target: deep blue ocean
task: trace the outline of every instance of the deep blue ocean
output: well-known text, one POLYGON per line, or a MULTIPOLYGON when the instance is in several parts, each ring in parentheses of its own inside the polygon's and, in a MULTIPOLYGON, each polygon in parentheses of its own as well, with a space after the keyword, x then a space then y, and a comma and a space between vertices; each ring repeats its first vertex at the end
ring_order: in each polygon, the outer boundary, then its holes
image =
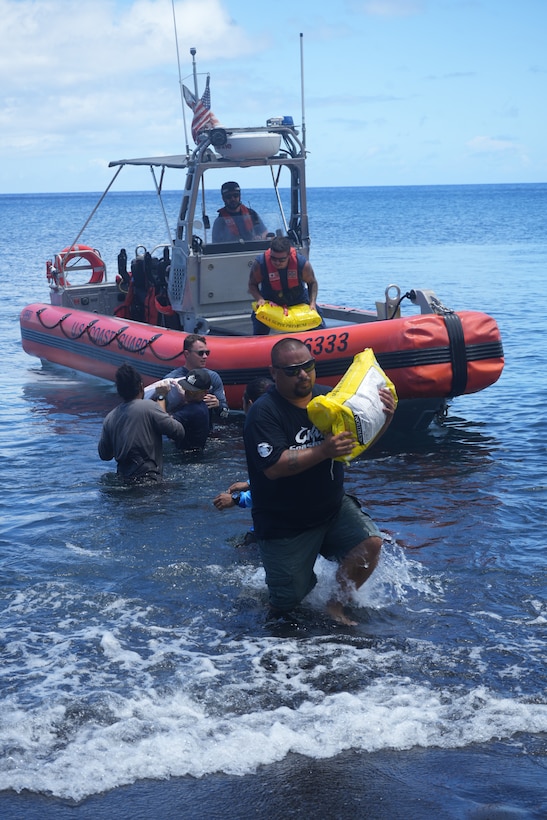
MULTIPOLYGON (((247 473, 239 422, 217 428, 202 457, 183 456, 165 442, 165 483, 156 489, 119 489, 112 480, 113 465, 100 462, 96 450, 103 417, 118 402, 113 385, 42 363, 21 351, 18 315, 26 303, 48 300, 45 261, 73 241, 97 200, 98 194, 0 196, 1 276, 4 304, 0 316, 2 350, 0 600, 0 816, 7 820, 133 818, 322 818, 387 820, 433 818, 547 818, 546 534, 547 452, 546 368, 547 184, 520 185, 310 189, 311 260, 319 282, 320 302, 373 308, 389 284, 434 290, 447 307, 489 312, 500 325, 507 363, 499 381, 483 392, 453 400, 446 421, 408 439, 391 434, 347 468, 347 486, 370 511, 387 538, 380 566, 352 603, 358 627, 334 627, 322 614, 335 575, 331 563, 318 561, 319 585, 305 602, 301 628, 277 630, 265 627, 266 586, 256 551, 239 545, 251 522, 248 510, 215 511, 211 498, 247 473)), ((164 222, 149 193, 112 193, 80 239, 99 249, 113 273, 118 249, 166 242, 164 222)), ((168 194, 168 216, 174 224, 180 196, 168 194)), ((260 192, 254 193, 253 206, 260 210, 260 192)))

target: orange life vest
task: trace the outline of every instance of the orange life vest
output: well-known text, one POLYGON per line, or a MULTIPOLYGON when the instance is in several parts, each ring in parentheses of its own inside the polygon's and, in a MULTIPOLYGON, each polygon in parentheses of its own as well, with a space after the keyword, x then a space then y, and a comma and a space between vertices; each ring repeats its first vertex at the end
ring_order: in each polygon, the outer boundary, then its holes
POLYGON ((262 282, 261 292, 264 299, 273 301, 278 304, 293 305, 308 302, 307 292, 302 283, 301 272, 306 261, 305 257, 300 257, 300 263, 295 249, 291 248, 286 268, 281 272, 270 260, 271 251, 267 250, 261 258, 262 282), (283 279, 286 275, 286 284, 284 288, 283 279))
MULTIPOLYGON (((240 235, 237 224, 230 213, 223 207, 218 211, 219 215, 224 219, 227 227, 231 234, 239 238, 240 235)), ((254 224, 250 210, 245 205, 240 205, 239 215, 243 217, 243 224, 246 231, 252 235, 254 228, 254 224)))

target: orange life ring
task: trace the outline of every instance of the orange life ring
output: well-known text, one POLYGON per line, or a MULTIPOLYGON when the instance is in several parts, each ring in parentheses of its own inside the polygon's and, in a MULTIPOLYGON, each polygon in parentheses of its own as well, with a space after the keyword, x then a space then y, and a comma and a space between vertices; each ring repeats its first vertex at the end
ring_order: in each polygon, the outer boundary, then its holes
POLYGON ((100 255, 99 251, 86 245, 79 244, 65 248, 58 253, 55 258, 55 266, 59 279, 59 284, 66 286, 70 285, 66 279, 66 265, 71 260, 81 258, 87 261, 92 271, 88 284, 97 284, 102 282, 106 272, 106 266, 100 255))

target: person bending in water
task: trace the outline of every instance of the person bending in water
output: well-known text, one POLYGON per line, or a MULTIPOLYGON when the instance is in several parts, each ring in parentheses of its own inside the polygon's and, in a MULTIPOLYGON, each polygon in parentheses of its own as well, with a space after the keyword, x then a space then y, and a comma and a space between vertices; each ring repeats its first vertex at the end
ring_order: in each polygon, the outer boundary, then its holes
POLYGON ((165 411, 165 397, 156 402, 149 399, 144 399, 144 386, 140 375, 130 364, 123 364, 117 369, 115 377, 117 390, 123 402, 108 414, 104 420, 98 447, 99 457, 105 461, 115 459, 117 463, 117 472, 126 484, 147 481, 158 481, 162 478, 163 456, 163 435, 173 439, 177 445, 182 446, 185 436, 184 426, 165 411))
MULTIPOLYGON (((319 392, 315 387, 315 363, 306 344, 293 338, 283 338, 273 346, 271 353, 271 372, 276 386, 250 408, 245 420, 244 439, 252 497, 252 513, 255 532, 265 571, 270 600, 270 618, 291 618, 290 613, 316 585, 314 565, 318 555, 338 561, 337 579, 340 589, 328 604, 328 612, 334 620, 344 624, 354 624, 342 608, 352 589, 359 589, 374 571, 380 556, 382 537, 374 522, 353 497, 344 492, 344 464, 333 459, 350 454, 356 441, 350 432, 323 435, 309 420, 306 409, 310 399, 319 392)), ((386 417, 385 431, 393 416, 395 403, 390 390, 379 390, 386 417)))
POLYGON ((178 386, 184 390, 184 401, 173 413, 173 417, 183 425, 186 433, 185 439, 178 448, 184 451, 201 451, 205 447, 210 431, 210 412, 205 402, 205 397, 211 389, 211 379, 206 368, 189 370, 187 375, 178 381, 178 386))

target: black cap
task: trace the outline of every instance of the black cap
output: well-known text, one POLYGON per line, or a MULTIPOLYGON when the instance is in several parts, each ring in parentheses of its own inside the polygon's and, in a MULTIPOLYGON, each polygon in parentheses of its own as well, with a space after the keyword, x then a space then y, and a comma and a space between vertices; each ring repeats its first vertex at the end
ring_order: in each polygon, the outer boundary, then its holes
POLYGON ((188 390, 194 392, 205 390, 209 390, 211 387, 211 381, 208 371, 201 369, 196 369, 188 372, 188 374, 183 378, 178 380, 178 384, 185 390, 188 390))
POLYGON ((222 194, 229 192, 229 191, 240 192, 240 187, 238 183, 234 181, 229 181, 222 184, 221 193, 222 194))

